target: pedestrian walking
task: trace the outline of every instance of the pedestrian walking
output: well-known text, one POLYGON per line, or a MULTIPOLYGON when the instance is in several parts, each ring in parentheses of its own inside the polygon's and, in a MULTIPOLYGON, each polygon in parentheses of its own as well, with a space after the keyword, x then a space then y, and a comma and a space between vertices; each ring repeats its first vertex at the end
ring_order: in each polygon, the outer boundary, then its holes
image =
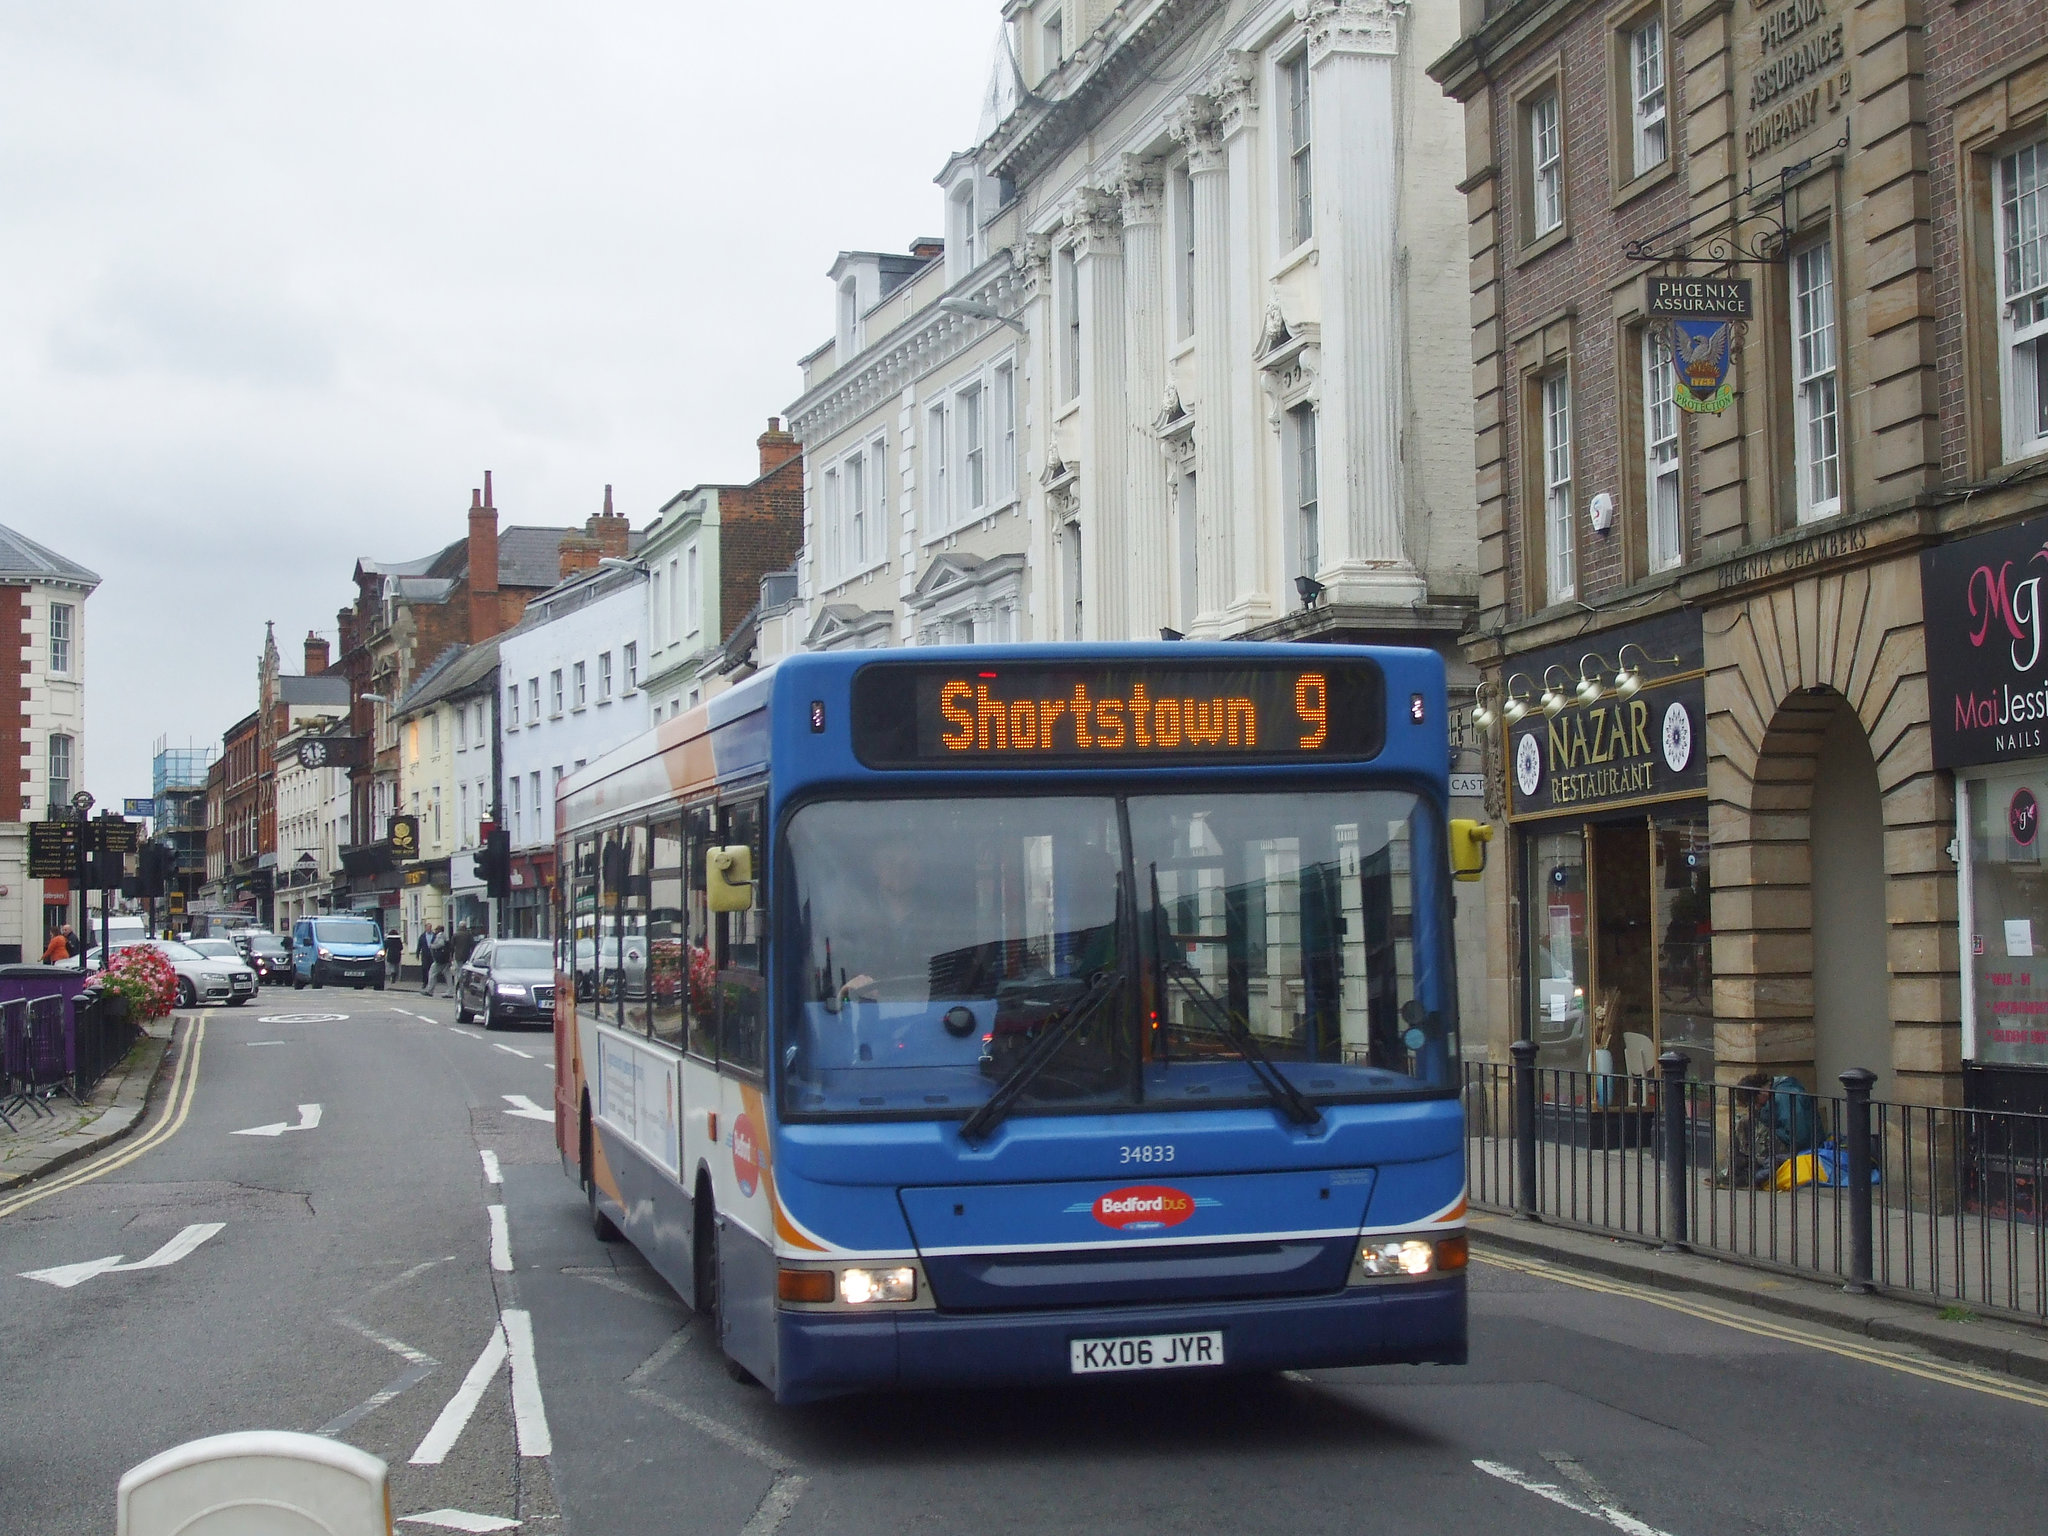
POLYGON ((395 931, 385 933, 384 948, 389 971, 388 983, 395 986, 400 980, 404 950, 404 945, 401 935, 395 931))
POLYGON ((42 962, 46 964, 61 964, 73 957, 66 938, 66 929, 60 928, 52 932, 42 956, 42 962))
POLYGON ((433 968, 433 925, 429 923, 422 926, 415 946, 420 965, 422 980, 422 994, 432 995, 433 968))
POLYGON ((433 976, 432 986, 446 986, 449 982, 449 968, 450 940, 445 924, 434 929, 431 945, 433 976))

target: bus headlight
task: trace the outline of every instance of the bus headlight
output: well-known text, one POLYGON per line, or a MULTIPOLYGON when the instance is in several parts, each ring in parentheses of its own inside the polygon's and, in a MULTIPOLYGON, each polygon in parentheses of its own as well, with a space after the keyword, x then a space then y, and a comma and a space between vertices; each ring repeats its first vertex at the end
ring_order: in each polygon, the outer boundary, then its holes
POLYGON ((1441 1238, 1367 1239, 1361 1244, 1358 1267, 1362 1278, 1418 1277, 1466 1268, 1468 1255, 1467 1240, 1462 1233, 1441 1238))
POLYGON ((840 1300, 847 1305, 861 1305, 878 1302, 910 1302, 916 1299, 916 1270, 908 1266, 881 1269, 848 1268, 841 1271, 839 1285, 840 1300))

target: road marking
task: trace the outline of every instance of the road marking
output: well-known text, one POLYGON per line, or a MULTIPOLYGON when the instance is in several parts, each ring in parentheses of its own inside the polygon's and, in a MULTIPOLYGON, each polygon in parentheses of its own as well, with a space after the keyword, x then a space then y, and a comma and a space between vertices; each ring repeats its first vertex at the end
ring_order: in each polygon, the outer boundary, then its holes
POLYGON ((530 1054, 501 1043, 493 1042, 494 1048, 527 1060, 532 1060, 535 1058, 530 1054))
POLYGON ((552 1443, 539 1381, 530 1314, 523 1310, 505 1310, 501 1316, 510 1347, 510 1366, 515 1434, 521 1456, 531 1458, 542 1458, 551 1455, 552 1443))
POLYGON ((510 1250, 508 1222, 505 1205, 494 1204, 487 1207, 490 1230, 490 1256, 493 1269, 500 1272, 510 1272, 513 1268, 510 1250))
POLYGON ((1719 1307, 1619 1281, 1572 1272, 1537 1260, 1508 1259, 1494 1253, 1472 1255, 1475 1262, 1536 1276, 1600 1294, 1626 1297, 1761 1337, 1791 1343, 1936 1382, 2039 1407, 2048 1407, 2048 1391, 2012 1378, 1930 1358, 1920 1358, 1878 1346, 1834 1339, 1786 1325, 1761 1316, 1747 1317, 1719 1307))
POLYGON ((589 1283, 659 1306, 670 1306, 675 1300, 672 1294, 665 1296, 651 1292, 624 1280, 607 1271, 569 1269, 563 1272, 581 1281, 589 1283))
POLYGON ((465 1430, 492 1378, 509 1356, 504 1326, 494 1320, 490 1337, 484 1349, 410 1458, 411 1465, 439 1465, 465 1430))
POLYGON ((267 1040, 265 1041, 254 1041, 242 1042, 246 1046, 250 1047, 271 1046, 281 1046, 288 1043, 280 1040, 267 1040))
POLYGON ((388 1403, 423 1380, 437 1368, 439 1363, 421 1356, 421 1362, 410 1366, 391 1382, 367 1399, 318 1428, 314 1433, 325 1438, 337 1438, 367 1415, 388 1403))
POLYGON ((771 1536, 792 1512, 809 1480, 793 1468, 790 1459, 751 1437, 642 1384, 679 1352, 688 1329, 680 1329, 627 1378, 628 1390, 635 1397, 666 1412, 727 1447, 770 1469, 775 1474, 768 1490, 742 1531, 740 1536, 771 1536))
POLYGON ((445 1529, 471 1533, 491 1533, 515 1529, 521 1526, 522 1521, 484 1515, 455 1509, 442 1509, 417 1515, 400 1517, 398 1522, 435 1526, 445 1529))
POLYGON ((1601 1521, 1632 1536, 1668 1536, 1663 1532, 1609 1505, 1583 1501, 1567 1493, 1557 1485, 1538 1481, 1502 1464, 1475 1459, 1472 1464, 1485 1473, 1576 1513, 1601 1521))
POLYGON ((333 1013, 294 1013, 259 1017, 255 1022, 270 1024, 309 1024, 339 1022, 346 1021, 350 1016, 345 1014, 333 1013))
POLYGON ((95 1180, 138 1159, 176 1134, 185 1122, 195 1093, 206 1020, 194 1020, 187 1034, 186 1048, 176 1066, 167 1101, 166 1117, 135 1141, 123 1144, 102 1157, 61 1174, 42 1187, 0 1203, 0 1219, 52 1196, 95 1180))
POLYGON ((553 1124, 555 1117, 553 1111, 542 1108, 526 1095, 505 1094, 501 1096, 512 1107, 507 1113, 515 1117, 525 1118, 553 1124))
POLYGON ((75 1264, 22 1273, 20 1277, 35 1280, 61 1288, 71 1288, 101 1274, 130 1272, 168 1267, 177 1263, 225 1228, 223 1223, 190 1224, 155 1252, 143 1259, 130 1263, 123 1262, 124 1254, 75 1264))
POLYGON ((322 1104, 314 1103, 298 1105, 300 1118, 296 1126, 281 1122, 235 1131, 230 1134, 241 1136, 279 1137, 288 1130, 301 1131, 319 1128, 323 1112, 322 1104))
POLYGON ((502 1185, 502 1174, 498 1157, 495 1152, 487 1149, 480 1149, 480 1156, 487 1182, 494 1185, 502 1185))
POLYGON ((445 1027, 455 1033, 467 1039, 475 1040, 479 1038, 469 1031, 453 1025, 450 1025, 445 1027))

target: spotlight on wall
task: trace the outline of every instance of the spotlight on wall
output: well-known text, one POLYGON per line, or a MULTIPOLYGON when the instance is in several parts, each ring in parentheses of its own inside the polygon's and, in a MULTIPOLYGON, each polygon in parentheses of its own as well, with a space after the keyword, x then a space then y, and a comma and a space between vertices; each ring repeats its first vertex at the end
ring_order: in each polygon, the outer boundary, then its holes
POLYGON ((1162 627, 1159 632, 1161 641, 1177 642, 1185 639, 1184 633, 1169 627, 1162 627))
POLYGON ((1304 608, 1312 608, 1324 594, 1325 586, 1310 576, 1303 575, 1296 577, 1295 584, 1302 601, 1304 608))

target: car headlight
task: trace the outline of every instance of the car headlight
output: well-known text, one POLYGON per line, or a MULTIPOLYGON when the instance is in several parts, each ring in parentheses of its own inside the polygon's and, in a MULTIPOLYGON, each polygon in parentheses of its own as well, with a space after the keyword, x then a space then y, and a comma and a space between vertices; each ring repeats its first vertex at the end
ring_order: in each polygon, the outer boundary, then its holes
POLYGON ((331 950, 324 948, 317 949, 317 957, 324 960, 333 959, 331 950))
POLYGON ((886 1268, 847 1268, 840 1272, 839 1299, 847 1305, 862 1305, 879 1302, 910 1302, 916 1300, 916 1270, 907 1266, 886 1268))
POLYGON ((528 988, 522 985, 499 982, 495 984, 496 995, 509 998, 525 998, 528 994, 528 988))
POLYGON ((1466 1268, 1468 1256, 1467 1239, 1462 1233, 1435 1239, 1417 1238, 1394 1239, 1368 1238, 1361 1244, 1358 1266, 1360 1274, 1366 1278, 1419 1277, 1466 1268))

